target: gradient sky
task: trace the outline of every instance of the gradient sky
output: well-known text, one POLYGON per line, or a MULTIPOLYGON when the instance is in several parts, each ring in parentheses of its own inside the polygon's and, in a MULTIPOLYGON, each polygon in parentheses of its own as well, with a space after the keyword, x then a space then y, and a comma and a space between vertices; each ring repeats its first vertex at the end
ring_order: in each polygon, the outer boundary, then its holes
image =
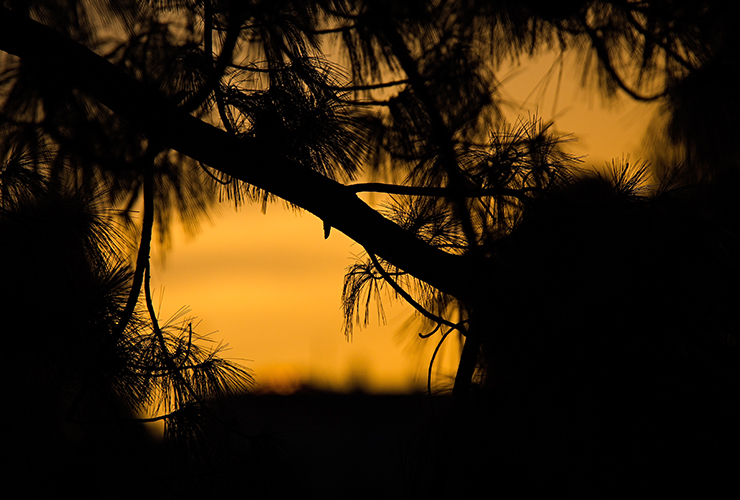
MULTIPOLYGON (((307 212, 292 212, 279 203, 269 206, 265 215, 258 205, 246 205, 238 211, 225 203, 195 238, 185 236, 180 227, 175 227, 172 247, 163 259, 162 250, 155 250, 153 264, 154 298, 161 299, 161 320, 167 319, 184 305, 201 321, 197 331, 212 334, 213 341, 224 341, 232 348, 225 355, 252 369, 261 390, 289 391, 303 381, 338 390, 361 389, 377 392, 396 392, 425 388, 428 362, 437 340, 418 340, 419 329, 405 324, 414 313, 408 305, 384 301, 387 325, 382 325, 374 316, 369 329, 356 328, 352 343, 346 340, 342 331, 341 292, 345 270, 362 249, 335 229, 325 241, 321 221, 307 212)), ((505 111, 509 117, 536 115, 555 122, 556 129, 577 139, 566 148, 573 154, 584 157, 585 165, 601 166, 614 158, 640 159, 642 139, 655 106, 623 100, 606 107, 595 93, 581 89, 577 80, 581 76, 577 63, 566 64, 558 91, 558 69, 551 73, 548 86, 542 83, 553 66, 554 57, 541 57, 536 62, 526 61, 520 67, 499 75, 504 82, 505 111)), ((441 351, 435 382, 440 385, 454 376, 458 346, 450 341, 441 351)))

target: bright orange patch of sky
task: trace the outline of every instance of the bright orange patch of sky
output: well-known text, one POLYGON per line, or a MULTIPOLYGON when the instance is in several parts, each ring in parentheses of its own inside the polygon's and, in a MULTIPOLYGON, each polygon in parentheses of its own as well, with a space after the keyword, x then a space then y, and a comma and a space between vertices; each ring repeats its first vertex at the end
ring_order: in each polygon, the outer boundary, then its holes
MULTIPOLYGON (((201 322, 197 329, 231 345, 226 357, 241 361, 252 370, 261 390, 290 392, 302 381, 337 390, 361 389, 376 392, 397 392, 425 388, 427 364, 437 340, 423 341, 417 337, 418 327, 402 328, 414 311, 407 305, 384 301, 388 325, 382 325, 374 318, 369 329, 356 328, 352 343, 343 336, 340 302, 344 272, 361 248, 335 229, 325 241, 321 221, 309 213, 295 213, 275 203, 263 215, 258 205, 244 206, 238 212, 224 203, 211 225, 205 223, 196 238, 187 238, 179 227, 174 228, 173 244, 164 261, 155 254, 153 275, 154 297, 164 290, 160 313, 164 320, 182 306, 189 306, 201 322)), ((570 153, 584 157, 585 165, 603 166, 605 162, 626 156, 639 161, 642 139, 654 107, 624 99, 606 108, 595 93, 579 88, 580 69, 574 64, 566 65, 558 92, 556 72, 545 88, 541 85, 555 58, 543 56, 535 62, 526 62, 509 78, 504 78, 504 96, 508 117, 536 115, 555 122, 558 132, 573 134, 577 141, 567 146, 570 153)), ((451 342, 443 348, 437 363, 436 387, 449 382, 454 375, 459 345, 451 342)))

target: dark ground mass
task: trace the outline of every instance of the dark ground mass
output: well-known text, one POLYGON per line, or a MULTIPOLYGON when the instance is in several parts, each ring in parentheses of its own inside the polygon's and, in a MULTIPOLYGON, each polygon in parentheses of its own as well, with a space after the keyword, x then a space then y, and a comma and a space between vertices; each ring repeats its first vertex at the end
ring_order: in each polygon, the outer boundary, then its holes
POLYGON ((738 399, 719 398, 717 394, 695 394, 689 398, 641 398, 618 402, 588 401, 537 402, 520 398, 478 398, 460 407, 447 397, 350 394, 346 395, 306 390, 290 396, 265 395, 236 397, 210 405, 219 418, 207 417, 203 429, 206 439, 196 462, 187 461, 182 453, 147 440, 141 428, 98 425, 98 430, 87 428, 85 441, 71 435, 40 431, 35 441, 24 440, 23 453, 13 453, 8 477, 33 499, 74 492, 76 498, 277 498, 361 498, 408 499, 425 498, 533 498, 558 494, 570 498, 685 495, 710 498, 737 491, 738 450, 738 399))
POLYGON ((536 497, 556 494, 574 498, 598 498, 614 496, 692 494, 705 496, 736 491, 735 477, 738 463, 737 404, 718 407, 716 399, 707 394, 706 399, 638 401, 631 407, 584 401, 570 406, 527 402, 468 403, 464 409, 447 397, 344 395, 308 391, 290 396, 247 396, 220 403, 226 426, 216 425, 209 437, 213 452, 211 469, 204 468, 176 481, 175 493, 184 497, 275 498, 453 498, 536 497))
POLYGON ((733 479, 738 469, 736 421, 724 420, 737 413, 737 408, 717 408, 711 400, 643 402, 630 408, 584 402, 566 409, 560 405, 524 407, 524 402, 509 405, 469 403, 465 410, 443 397, 343 395, 315 393, 290 396, 264 396, 231 401, 234 429, 246 430, 249 440, 231 432, 215 438, 226 445, 217 458, 219 463, 212 490, 215 495, 238 496, 245 488, 263 498, 291 498, 305 496, 321 498, 465 498, 564 494, 570 497, 594 498, 615 495, 691 493, 705 495, 737 488, 733 479))

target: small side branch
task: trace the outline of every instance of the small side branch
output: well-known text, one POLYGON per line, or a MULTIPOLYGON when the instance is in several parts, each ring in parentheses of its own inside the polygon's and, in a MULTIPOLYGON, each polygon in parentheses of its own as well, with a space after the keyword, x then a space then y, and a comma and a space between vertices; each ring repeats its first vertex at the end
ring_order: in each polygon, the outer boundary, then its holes
POLYGON ((663 97, 666 93, 666 89, 660 92, 649 96, 642 95, 631 88, 625 83, 613 65, 606 45, 603 39, 595 29, 588 25, 588 22, 584 20, 584 25, 586 32, 591 40, 593 46, 596 51, 598 57, 606 71, 619 88, 629 95, 633 99, 643 102, 651 102, 663 97))
POLYGON ((427 389, 430 396, 432 391, 432 376, 434 363, 437 355, 442 345, 451 332, 461 329, 465 321, 460 322, 455 324, 443 318, 432 313, 423 307, 408 294, 389 274, 381 265, 376 256, 372 252, 367 252, 374 266, 386 282, 403 298, 425 317, 437 323, 437 327, 429 334, 418 333, 420 337, 425 339, 430 337, 440 329, 442 325, 448 327, 437 344, 430 360, 427 379, 427 389))
MULTIPOLYGON (((232 60, 241 32, 240 28, 241 22, 233 11, 230 16, 225 38, 218 58, 214 62, 213 55, 212 22, 213 18, 213 10, 210 0, 206 0, 204 4, 204 50, 209 66, 209 75, 204 85, 181 104, 181 108, 188 112, 193 111, 203 104, 213 92, 217 90, 221 79, 232 60)), ((229 123, 223 124, 230 133, 229 123)))
POLYGON ((233 177, 226 180, 221 179, 209 171, 209 167, 205 165, 201 162, 198 162, 199 165, 204 172, 213 180, 217 183, 221 185, 230 185, 233 181, 233 177))
POLYGON ((345 86, 333 85, 327 85, 326 88, 337 91, 349 92, 358 91, 376 90, 410 84, 408 79, 403 79, 387 82, 382 82, 373 84, 359 85, 349 85, 345 86))
POLYGON ((346 186, 355 193, 364 192, 373 192, 413 196, 438 197, 444 197, 453 195, 471 198, 475 198, 487 196, 504 196, 513 197, 522 200, 527 200, 531 198, 526 193, 536 192, 539 188, 524 188, 520 189, 502 188, 477 188, 460 190, 447 187, 438 187, 410 186, 382 183, 359 183, 346 186))
POLYGON ((430 397, 432 394, 432 380, 433 366, 437 355, 442 345, 452 331, 459 328, 459 324, 457 328, 450 328, 442 334, 442 336, 440 340, 437 344, 430 360, 428 371, 427 384, 427 391, 430 397))
POLYGON ((634 12, 630 10, 629 15, 630 24, 647 39, 648 39, 666 52, 671 58, 677 62, 687 70, 690 71, 696 69, 693 65, 676 51, 654 34, 649 32, 639 21, 635 16, 634 12))
POLYGON ((426 318, 438 324, 442 324, 451 328, 458 328, 458 325, 432 313, 422 306, 407 292, 397 283, 381 265, 374 254, 368 251, 368 254, 374 266, 383 279, 405 300, 426 318))
POLYGON ((153 184, 154 180, 154 161, 160 149, 150 147, 144 159, 144 178, 143 187, 144 209, 142 225, 141 239, 137 256, 132 285, 126 305, 120 319, 113 332, 111 341, 115 343, 121 337, 133 315, 137 304, 144 279, 144 270, 148 267, 154 219, 153 184))

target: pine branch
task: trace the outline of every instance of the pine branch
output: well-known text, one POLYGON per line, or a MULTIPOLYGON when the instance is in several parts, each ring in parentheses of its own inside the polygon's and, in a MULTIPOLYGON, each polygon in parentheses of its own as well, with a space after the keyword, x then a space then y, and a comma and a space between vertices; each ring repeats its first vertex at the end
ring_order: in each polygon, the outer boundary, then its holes
POLYGON ((368 206, 346 187, 289 159, 276 157, 256 140, 248 137, 238 138, 180 110, 156 91, 145 86, 85 47, 61 36, 49 28, 5 8, 0 8, 0 49, 42 65, 62 83, 81 89, 130 122, 149 137, 181 153, 248 184, 256 186, 312 213, 384 259, 438 289, 461 299, 468 297, 473 300, 475 287, 460 277, 482 277, 487 273, 475 259, 449 254, 424 243, 368 206))

